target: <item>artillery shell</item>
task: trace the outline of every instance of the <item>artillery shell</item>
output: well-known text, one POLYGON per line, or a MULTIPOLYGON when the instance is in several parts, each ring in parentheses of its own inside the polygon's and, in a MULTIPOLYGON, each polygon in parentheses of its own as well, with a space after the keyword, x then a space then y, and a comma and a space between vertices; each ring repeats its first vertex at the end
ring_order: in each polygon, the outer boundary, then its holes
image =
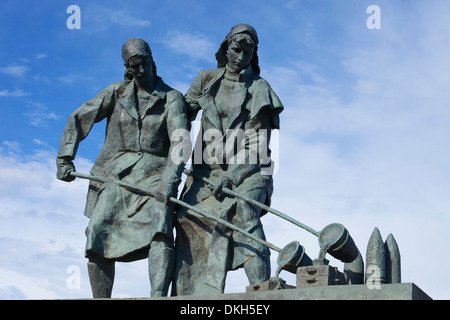
POLYGON ((386 258, 386 283, 401 283, 401 262, 399 248, 395 239, 393 235, 389 234, 385 242, 386 258))
POLYGON ((376 226, 372 233, 368 243, 366 255, 366 283, 372 282, 373 283, 386 283, 386 256, 385 247, 379 230, 376 226))

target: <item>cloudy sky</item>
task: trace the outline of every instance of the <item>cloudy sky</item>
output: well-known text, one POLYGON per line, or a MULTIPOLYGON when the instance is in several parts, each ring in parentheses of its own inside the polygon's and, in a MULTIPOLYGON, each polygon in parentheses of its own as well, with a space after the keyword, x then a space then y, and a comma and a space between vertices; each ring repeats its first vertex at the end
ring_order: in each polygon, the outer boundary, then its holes
MULTIPOLYGON (((226 1, 116 1, 45 1, 3 0, 0 16, 0 207, 0 299, 82 298, 91 296, 84 255, 86 218, 83 213, 87 182, 78 180, 68 184, 55 179, 55 158, 68 114, 109 84, 123 79, 122 44, 131 37, 141 37, 149 41, 160 77, 184 94, 199 71, 216 67, 214 54, 232 26, 239 23, 252 24, 258 32, 261 76, 269 82, 286 107, 281 117, 281 129, 272 146, 278 163, 272 206, 319 231, 333 221, 346 225, 364 257, 372 229, 378 227, 384 240, 392 232, 400 248, 402 265, 402 282, 413 282, 434 299, 450 299, 450 275, 441 268, 450 264, 448 230, 450 223, 450 60, 448 56, 450 45, 449 1, 443 0, 356 0, 226 1), (80 29, 68 29, 69 5, 77 5, 81 11, 80 29), (379 29, 368 28, 372 11, 366 9, 375 4, 380 10, 379 29)), ((294 239, 301 243, 310 257, 317 257, 319 247, 315 236, 269 214, 262 219, 268 240, 281 248, 294 239)), ((133 263, 118 264, 113 297, 144 297, 150 295, 146 260, 133 263)), ((75 164, 79 172, 88 172, 102 145, 105 124, 99 123, 80 147, 75 164)), ((226 292, 244 292, 246 282, 243 270, 229 273, 226 292)), ((282 272, 281 277, 295 285, 294 275, 282 272)), ((277 252, 272 252, 273 274, 276 268, 277 252)), ((342 268, 342 262, 330 259, 332 265, 342 268)))

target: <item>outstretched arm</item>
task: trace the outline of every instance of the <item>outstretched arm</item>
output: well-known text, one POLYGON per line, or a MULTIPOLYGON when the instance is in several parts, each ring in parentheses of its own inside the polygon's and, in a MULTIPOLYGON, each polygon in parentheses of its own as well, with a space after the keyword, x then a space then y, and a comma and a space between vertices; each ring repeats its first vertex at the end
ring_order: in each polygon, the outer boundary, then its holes
POLYGON ((157 189, 157 192, 160 196, 158 200, 164 202, 168 202, 168 198, 176 195, 177 188, 181 180, 181 175, 185 165, 189 158, 192 146, 191 145, 189 130, 190 126, 188 121, 187 108, 186 104, 181 94, 176 93, 168 103, 167 122, 168 133, 171 141, 166 167, 165 168, 162 175, 161 181, 157 189))
POLYGON ((112 113, 114 105, 114 91, 115 85, 113 84, 101 91, 98 95, 81 106, 70 115, 60 141, 60 146, 56 160, 57 168, 57 178, 61 180, 69 182, 76 179, 70 175, 70 172, 75 170, 73 162, 75 158, 79 144, 83 140, 84 140, 92 128, 94 124, 102 120, 112 113))

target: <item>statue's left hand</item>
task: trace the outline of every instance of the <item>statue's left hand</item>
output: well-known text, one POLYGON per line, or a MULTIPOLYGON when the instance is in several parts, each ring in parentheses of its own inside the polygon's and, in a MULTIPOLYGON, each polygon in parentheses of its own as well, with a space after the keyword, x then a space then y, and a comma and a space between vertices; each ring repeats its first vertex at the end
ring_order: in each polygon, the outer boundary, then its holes
POLYGON ((159 192, 158 190, 154 192, 154 197, 157 201, 162 203, 167 204, 170 202, 170 197, 161 192, 159 192))
POLYGON ((75 177, 69 174, 73 171, 75 171, 75 167, 72 161, 69 160, 65 158, 58 158, 56 159, 57 169, 57 179, 68 182, 75 180, 75 177))
POLYGON ((169 204, 170 200, 170 196, 172 193, 172 188, 170 188, 169 184, 162 180, 154 191, 154 198, 159 202, 166 204, 166 205, 169 204))
POLYGON ((219 180, 219 181, 213 191, 213 193, 217 200, 221 201, 225 198, 225 194, 223 193, 223 189, 226 188, 231 189, 232 183, 231 185, 231 180, 227 177, 226 176, 222 176, 219 180))

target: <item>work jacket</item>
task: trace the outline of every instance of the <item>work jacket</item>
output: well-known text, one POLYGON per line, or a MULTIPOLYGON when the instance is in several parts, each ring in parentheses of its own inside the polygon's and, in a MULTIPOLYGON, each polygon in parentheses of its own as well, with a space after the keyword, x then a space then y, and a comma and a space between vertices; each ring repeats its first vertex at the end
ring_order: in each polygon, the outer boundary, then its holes
MULTIPOLYGON (((265 238, 260 219, 264 212, 254 207, 228 196, 222 201, 216 199, 208 185, 196 177, 207 177, 216 184, 223 175, 230 179, 234 191, 250 198, 270 205, 270 198, 273 190, 272 173, 273 164, 270 158, 269 142, 271 129, 279 129, 279 114, 283 109, 283 105, 268 83, 248 67, 239 76, 234 83, 230 83, 231 91, 224 101, 218 93, 226 75, 226 68, 202 71, 194 80, 186 95, 190 119, 193 120, 198 112, 202 109, 201 127, 192 156, 192 176, 188 176, 181 200, 234 224, 260 238, 265 238), (244 138, 239 139, 239 129, 244 138), (220 106, 224 102, 227 108, 220 106)), ((219 290, 223 290, 226 271, 241 267, 250 256, 263 255, 269 261, 269 250, 258 243, 249 241, 238 233, 222 227, 219 223, 203 218, 191 210, 180 207, 177 211, 177 257, 176 288, 178 294, 191 294, 200 293, 205 282, 219 290)))
MULTIPOLYGON (((74 159, 80 142, 86 137, 94 124, 107 119, 105 142, 91 170, 92 175, 118 180, 155 191, 157 189, 170 196, 176 193, 184 163, 172 161, 171 153, 178 142, 171 142, 171 134, 178 129, 189 131, 187 111, 183 96, 177 91, 166 85, 161 78, 157 77, 157 85, 153 93, 146 97, 148 102, 140 105, 137 100, 137 88, 133 80, 114 83, 103 90, 95 97, 85 103, 70 115, 63 133, 58 154, 60 158, 74 159)), ((171 207, 158 202, 149 196, 129 191, 110 183, 90 182, 84 214, 90 218, 87 230, 87 254, 91 251, 106 258, 127 261, 145 257, 148 252, 148 247, 155 234, 159 232, 172 234, 172 217, 171 207)))

